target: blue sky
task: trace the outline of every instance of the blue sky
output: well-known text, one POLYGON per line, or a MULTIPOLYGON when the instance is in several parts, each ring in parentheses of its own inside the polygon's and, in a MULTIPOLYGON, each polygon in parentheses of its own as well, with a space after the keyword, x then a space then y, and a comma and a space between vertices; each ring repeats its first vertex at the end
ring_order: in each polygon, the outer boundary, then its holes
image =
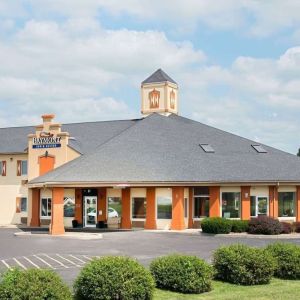
POLYGON ((250 1, 221 0, 217 1, 199 0, 151 0, 109 0, 27 0, 0 0, 0 127, 36 124, 40 122, 40 115, 44 113, 55 113, 59 122, 74 122, 133 118, 140 117, 140 82, 160 67, 179 83, 180 93, 180 114, 202 122, 293 153, 300 147, 299 131, 300 125, 300 2, 296 0, 250 1))

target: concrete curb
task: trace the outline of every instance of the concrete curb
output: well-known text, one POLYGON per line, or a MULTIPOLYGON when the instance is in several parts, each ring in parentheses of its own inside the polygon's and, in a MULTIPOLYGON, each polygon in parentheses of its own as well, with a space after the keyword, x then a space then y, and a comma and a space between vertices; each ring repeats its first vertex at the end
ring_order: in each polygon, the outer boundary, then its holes
POLYGON ((272 239, 276 240, 285 239, 300 239, 300 234, 296 233, 292 234, 288 234, 272 235, 259 235, 255 234, 239 233, 231 233, 227 234, 217 234, 213 236, 221 237, 238 238, 246 238, 253 239, 251 238, 260 239, 272 239))
POLYGON ((104 236, 100 233, 92 233, 72 232, 66 232, 65 234, 61 235, 51 235, 47 232, 40 231, 36 231, 32 232, 28 231, 29 232, 18 232, 14 233, 14 236, 19 237, 38 237, 57 238, 67 238, 83 240, 96 240, 104 238, 102 237, 104 236))

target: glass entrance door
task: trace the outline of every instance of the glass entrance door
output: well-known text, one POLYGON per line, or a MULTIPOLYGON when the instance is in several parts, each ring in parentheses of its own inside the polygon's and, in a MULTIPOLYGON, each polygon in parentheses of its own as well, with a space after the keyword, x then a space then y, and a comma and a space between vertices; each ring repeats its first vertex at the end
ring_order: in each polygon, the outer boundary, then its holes
POLYGON ((94 227, 96 226, 97 218, 97 197, 95 196, 84 196, 84 226, 87 227, 94 227))
POLYGON ((251 215, 252 217, 256 217, 260 215, 268 215, 268 210, 269 204, 268 197, 262 196, 251 196, 251 215))

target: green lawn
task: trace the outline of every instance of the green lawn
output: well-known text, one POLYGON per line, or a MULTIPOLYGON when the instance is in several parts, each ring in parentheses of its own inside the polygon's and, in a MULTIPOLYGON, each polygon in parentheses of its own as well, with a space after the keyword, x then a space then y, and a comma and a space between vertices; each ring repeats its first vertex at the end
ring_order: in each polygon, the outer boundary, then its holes
POLYGON ((240 300, 255 299, 260 299, 293 300, 300 299, 300 280, 285 280, 273 279, 269 285, 251 286, 241 286, 215 281, 213 283, 213 289, 211 292, 197 295, 193 294, 187 294, 187 295, 156 289, 154 299, 164 300, 169 299, 175 300, 184 299, 203 299, 216 300, 220 299, 224 300, 228 299, 232 300, 236 299, 240 300))

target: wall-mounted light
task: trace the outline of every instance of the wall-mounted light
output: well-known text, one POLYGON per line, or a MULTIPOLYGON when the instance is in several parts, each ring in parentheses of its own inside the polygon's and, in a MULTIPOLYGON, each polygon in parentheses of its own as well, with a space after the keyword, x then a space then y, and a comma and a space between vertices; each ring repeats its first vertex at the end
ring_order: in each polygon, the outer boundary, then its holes
POLYGON ((13 157, 10 157, 10 161, 13 161, 13 157))
POLYGON ((248 198, 249 196, 249 194, 247 193, 245 193, 245 198, 248 198))

